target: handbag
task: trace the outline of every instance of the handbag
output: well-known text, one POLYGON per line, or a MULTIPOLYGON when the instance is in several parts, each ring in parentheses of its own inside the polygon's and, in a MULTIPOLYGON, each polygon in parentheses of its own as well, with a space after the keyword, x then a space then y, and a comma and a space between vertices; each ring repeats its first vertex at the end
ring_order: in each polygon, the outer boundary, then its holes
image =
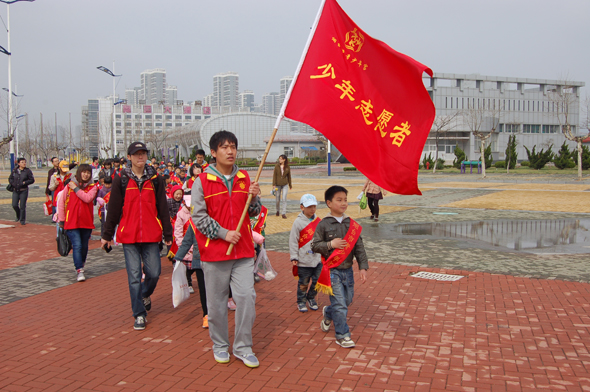
POLYGON ((52 209, 53 205, 51 199, 43 204, 44 215, 47 216, 53 215, 52 214, 52 209))
POLYGON ((186 274, 187 269, 184 263, 180 261, 176 261, 172 275, 171 282, 172 280, 172 287, 173 307, 175 308, 190 297, 190 292, 188 287, 188 283, 187 279, 186 274))
POLYGON ((364 193, 359 203, 359 208, 363 210, 367 208, 368 200, 367 202, 367 197, 366 193, 364 193))
POLYGON ((6 190, 10 192, 14 192, 14 188, 12 184, 8 183, 7 187, 6 185, 6 190))
POLYGON ((72 248, 71 241, 69 237, 67 235, 64 229, 60 227, 58 230, 58 234, 56 239, 57 243, 57 249, 59 254, 64 257, 68 256, 72 248))

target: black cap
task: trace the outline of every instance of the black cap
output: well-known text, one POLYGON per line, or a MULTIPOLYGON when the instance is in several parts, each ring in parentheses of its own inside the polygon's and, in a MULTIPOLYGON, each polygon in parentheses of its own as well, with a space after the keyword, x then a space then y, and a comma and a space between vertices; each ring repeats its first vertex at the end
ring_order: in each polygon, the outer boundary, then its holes
POLYGON ((144 143, 140 142, 134 142, 129 145, 127 153, 128 155, 132 155, 139 151, 143 150, 147 152, 149 152, 149 151, 144 143))

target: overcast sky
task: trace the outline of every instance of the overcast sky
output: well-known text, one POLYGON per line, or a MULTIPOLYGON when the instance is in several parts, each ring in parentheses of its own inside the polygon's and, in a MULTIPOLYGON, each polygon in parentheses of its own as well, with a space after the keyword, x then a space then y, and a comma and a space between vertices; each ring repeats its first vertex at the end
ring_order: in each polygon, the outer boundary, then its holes
MULTIPOLYGON (((81 108, 89 99, 112 94, 112 78, 96 69, 99 64, 111 68, 114 59, 117 74, 122 74, 116 92, 123 97, 125 88, 140 86, 139 73, 147 69, 164 68, 167 72, 167 83, 178 87, 178 98, 186 102, 201 99, 212 92, 212 76, 221 72, 234 71, 240 74, 240 90, 253 90, 258 104, 263 93, 279 90, 279 78, 294 73, 321 0, 38 0, 32 3, 20 2, 10 6, 12 73, 13 88, 25 96, 19 99, 19 114, 28 112, 31 125, 39 120, 39 113, 52 122, 57 112, 58 124, 66 125, 71 111, 73 127, 80 124, 81 108)), ((340 5, 359 26, 369 34, 430 67, 435 72, 458 73, 479 73, 483 75, 557 79, 567 76, 572 80, 586 82, 581 94, 586 95, 590 86, 590 60, 588 20, 590 5, 589 0, 563 0, 559 2, 544 0, 444 0, 339 0, 340 5)), ((8 87, 7 56, 0 54, 0 87, 8 87)), ((7 24, 6 4, 0 4, 0 17, 7 24)), ((0 31, 0 45, 7 48, 7 36, 0 31)), ((7 126, 0 124, 2 134, 7 126)))

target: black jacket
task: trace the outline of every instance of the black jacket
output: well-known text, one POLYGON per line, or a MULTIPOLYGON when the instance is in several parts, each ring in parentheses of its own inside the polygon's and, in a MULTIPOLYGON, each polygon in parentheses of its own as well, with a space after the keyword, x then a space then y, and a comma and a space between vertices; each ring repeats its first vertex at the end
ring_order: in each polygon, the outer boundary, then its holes
POLYGON ((28 189, 28 186, 34 183, 35 181, 32 171, 27 167, 19 173, 19 170, 17 166, 9 176, 9 183, 13 186, 15 191, 22 191, 28 189))

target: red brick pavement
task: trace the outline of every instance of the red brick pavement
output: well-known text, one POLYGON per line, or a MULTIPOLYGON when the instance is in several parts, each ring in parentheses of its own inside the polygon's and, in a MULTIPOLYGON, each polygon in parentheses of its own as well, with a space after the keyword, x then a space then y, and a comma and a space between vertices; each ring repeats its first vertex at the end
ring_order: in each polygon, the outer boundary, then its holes
MULTIPOLYGON (((0 224, 10 225, 14 225, 14 228, 10 228, 0 229, 0 253, 2 257, 0 260, 0 270, 27 264, 60 256, 57 250, 57 246, 56 242, 47 239, 55 238, 56 232, 56 226, 32 224, 27 223, 24 227, 18 223, 7 221, 0 221, 0 224)), ((100 241, 90 241, 89 245, 89 249, 100 248, 100 241)))
MULTIPOLYGON (((355 299, 349 310, 349 322, 356 349, 343 349, 335 344, 332 330, 326 334, 319 330, 320 312, 298 313, 295 308, 295 281, 291 275, 287 254, 268 252, 279 274, 274 281, 257 283, 257 317, 254 329, 254 350, 262 363, 259 369, 249 369, 235 359, 225 366, 213 361, 207 330, 201 329, 201 311, 197 293, 175 310, 171 304, 171 263, 164 262, 160 283, 154 295, 147 330, 139 332, 133 330, 125 271, 120 271, 28 298, 0 307, 0 391, 181 391, 185 390, 214 391, 328 391, 343 390, 366 391, 396 390, 403 391, 529 391, 541 389, 560 391, 590 390, 590 354, 590 293, 588 284, 459 271, 441 271, 468 275, 457 282, 440 282, 410 277, 409 273, 420 268, 387 264, 371 263, 367 284, 357 283, 355 299)), ((318 302, 326 304, 328 297, 321 295, 318 302)))

